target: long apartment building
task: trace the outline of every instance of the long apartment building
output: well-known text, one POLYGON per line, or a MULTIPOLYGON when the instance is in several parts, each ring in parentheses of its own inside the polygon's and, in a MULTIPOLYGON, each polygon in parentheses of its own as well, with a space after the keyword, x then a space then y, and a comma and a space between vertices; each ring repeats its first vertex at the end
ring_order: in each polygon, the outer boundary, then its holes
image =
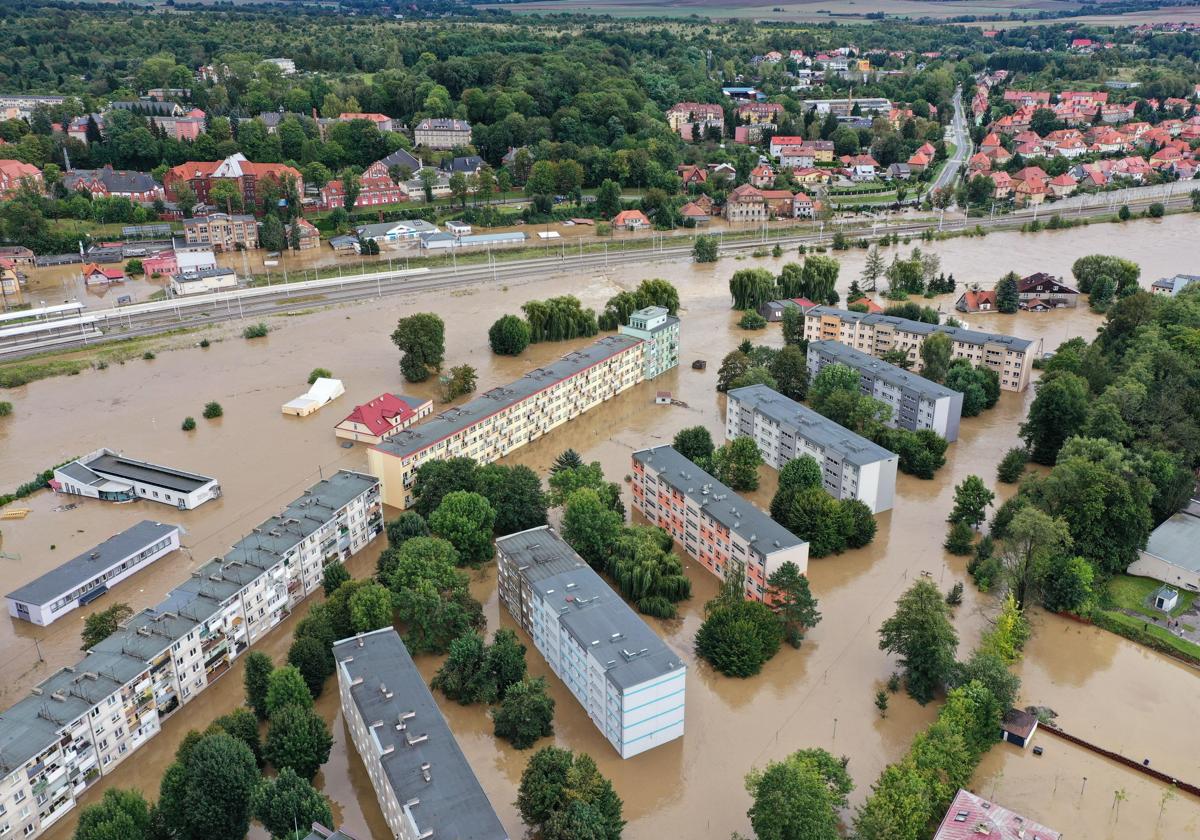
POLYGON ((562 680, 602 733, 624 760, 684 735, 686 665, 601 577, 551 528, 544 526, 498 538, 498 586, 501 601, 530 637, 555 674, 562 680))
POLYGON ((837 341, 875 357, 892 350, 905 352, 914 370, 919 372, 923 365, 920 349, 926 337, 935 332, 946 333, 952 340, 952 358, 965 358, 974 365, 985 365, 998 372, 1002 389, 1022 392, 1029 384, 1035 358, 1041 353, 1042 339, 1033 340, 945 325, 935 325, 893 316, 857 312, 825 306, 818 306, 806 311, 804 318, 804 334, 807 341, 837 341))
POLYGON ((744 569, 746 598, 760 601, 769 599, 766 582, 770 575, 785 562, 793 562, 803 574, 807 571, 808 545, 762 511, 669 446, 661 446, 632 453, 632 505, 653 524, 669 532, 689 555, 722 580, 735 563, 744 569))
POLYGON ((780 469, 790 460, 807 455, 812 456, 821 467, 824 490, 837 499, 859 499, 875 513, 890 509, 894 502, 898 456, 884 448, 764 385, 753 385, 728 391, 727 398, 726 438, 749 437, 754 440, 765 462, 773 468, 780 469))
POLYGON ((308 595, 320 588, 324 565, 356 554, 383 530, 378 480, 366 474, 341 471, 309 488, 280 513, 259 525, 225 555, 201 566, 157 606, 135 614, 117 632, 95 645, 77 665, 61 669, 0 715, 0 839, 37 837, 75 806, 79 796, 99 778, 108 774, 159 730, 164 719, 192 700, 231 667, 232 661, 287 616, 308 595))
POLYGON ((507 834, 398 633, 389 627, 335 642, 332 651, 336 661, 341 708, 355 746, 365 766, 392 837, 402 840, 421 840, 425 838, 461 838, 465 840, 508 840, 507 834))
POLYGON ((650 343, 636 335, 609 335, 509 384, 494 388, 460 406, 452 407, 420 425, 405 429, 368 450, 369 469, 382 480, 384 503, 395 508, 407 508, 413 501, 411 489, 417 469, 428 460, 467 456, 481 463, 490 463, 645 380, 650 343))
POLYGON ((836 341, 824 340, 809 343, 807 361, 810 376, 814 378, 823 367, 837 363, 851 368, 859 374, 861 393, 884 402, 893 409, 888 426, 910 430, 931 429, 951 442, 957 440, 961 416, 963 394, 836 341))

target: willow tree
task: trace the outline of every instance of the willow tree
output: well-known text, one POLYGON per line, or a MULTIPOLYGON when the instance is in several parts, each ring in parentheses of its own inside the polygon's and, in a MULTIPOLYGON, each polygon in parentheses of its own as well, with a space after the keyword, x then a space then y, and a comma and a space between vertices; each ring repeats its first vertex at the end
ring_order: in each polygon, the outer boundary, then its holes
POLYGON ((731 294, 733 298, 733 308, 741 310, 754 309, 763 303, 772 300, 776 293, 775 278, 767 269, 759 268, 755 269, 743 269, 734 273, 729 282, 731 294))

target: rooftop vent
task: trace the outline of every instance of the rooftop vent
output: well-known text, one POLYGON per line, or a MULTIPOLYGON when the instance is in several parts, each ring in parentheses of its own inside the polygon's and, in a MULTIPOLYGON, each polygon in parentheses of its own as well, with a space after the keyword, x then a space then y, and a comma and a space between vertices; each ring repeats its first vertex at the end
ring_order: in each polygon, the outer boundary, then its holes
POLYGON ((422 763, 420 768, 421 774, 425 782, 427 783, 431 782, 431 764, 427 762, 422 763))
POLYGON ((388 690, 385 683, 381 682, 380 685, 380 691, 384 698, 391 699, 394 694, 388 690))

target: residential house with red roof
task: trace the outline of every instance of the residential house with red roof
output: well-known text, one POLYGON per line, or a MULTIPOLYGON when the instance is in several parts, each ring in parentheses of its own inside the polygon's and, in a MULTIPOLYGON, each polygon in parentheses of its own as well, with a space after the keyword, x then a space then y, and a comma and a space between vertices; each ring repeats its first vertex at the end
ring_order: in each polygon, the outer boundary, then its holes
POLYGON ((1034 178, 1023 180, 1014 181, 1013 193, 1017 202, 1024 206, 1039 205, 1044 201, 1049 191, 1045 180, 1034 178))
POLYGON ((771 138, 768 147, 770 157, 778 158, 781 149, 788 146, 801 146, 806 142, 803 137, 794 135, 776 135, 771 138))
MULTIPOLYGON (((410 197, 404 186, 387 175, 368 176, 365 172, 359 180, 359 192, 354 203, 354 208, 358 209, 395 204, 408 201, 410 197)), ((317 201, 317 209, 328 210, 345 206, 346 195, 343 181, 336 179, 328 182, 320 189, 317 201)))
POLYGON ((970 313, 985 311, 993 311, 996 306, 996 292, 992 290, 967 290, 962 293, 957 300, 955 306, 958 311, 970 313))
POLYGON ((853 309, 856 307, 861 308, 865 307, 865 310, 870 314, 881 314, 885 311, 880 305, 870 298, 865 296, 862 296, 855 299, 848 301, 847 306, 853 309))
POLYGON ((1018 298, 1022 308, 1036 300, 1043 301, 1049 308, 1073 308, 1077 306, 1079 295, 1078 290, 1064 283, 1061 279, 1044 272, 1039 272, 1018 280, 1018 298))
MULTIPOLYGON (((991 170, 992 164, 992 160, 984 152, 977 152, 968 159, 968 171, 971 175, 984 174, 991 170)), ((909 167, 916 168, 915 163, 920 157, 922 170, 928 162, 927 158, 916 153, 909 160, 909 167)))
POLYGON ((366 120, 372 123, 382 132, 389 132, 394 130, 393 121, 391 117, 378 113, 370 113, 342 112, 337 118, 337 122, 349 122, 357 120, 366 120))
POLYGON ((793 196, 792 203, 792 216, 796 218, 813 218, 816 213, 818 205, 811 197, 802 192, 798 192, 793 196))
POLYGON ((1016 103, 1023 106, 1044 106, 1049 104, 1051 96, 1048 91, 1025 91, 1009 89, 1004 91, 1003 96, 1003 102, 1016 103))
POLYGON ((775 172, 771 167, 764 164, 761 164, 753 169, 749 175, 749 183, 756 187, 760 188, 767 187, 773 184, 775 180, 775 172))
POLYGON ((620 211, 611 221, 612 228, 622 228, 631 231, 646 229, 650 227, 651 223, 648 217, 640 210, 633 209, 620 211))
POLYGON ((127 279, 123 270, 119 268, 105 268, 95 263, 88 263, 81 268, 81 275, 86 286, 106 286, 113 283, 122 283, 127 279))
POLYGON ((985 136, 979 145, 979 150, 985 153, 1001 147, 1002 143, 1000 137, 996 132, 992 131, 985 136))
POLYGON ((27 183, 35 187, 40 192, 44 185, 42 173, 36 166, 12 159, 0 159, 0 198, 5 198, 18 189, 23 183, 27 183))
POLYGON ((1002 170, 988 174, 994 185, 994 189, 993 193, 996 198, 1008 198, 1012 193, 1012 177, 1002 170))
POLYGON ((931 840, 1061 840, 1062 834, 966 790, 960 788, 931 840))
POLYGON ((385 393, 365 403, 354 407, 350 414, 335 426, 335 434, 338 438, 371 444, 378 444, 392 435, 412 425, 431 413, 433 409, 432 400, 385 393))
POLYGON ((1056 197, 1061 198, 1069 196, 1076 190, 1078 183, 1076 179, 1067 172, 1055 177, 1049 181, 1050 192, 1056 197))
POLYGON ((846 156, 842 158, 843 163, 850 171, 852 181, 867 181, 876 179, 879 164, 875 159, 866 153, 852 156, 846 156))
POLYGON ((764 221, 769 217, 769 207, 760 190, 748 183, 737 187, 728 194, 724 208, 724 217, 729 222, 764 221))
POLYGON ((679 209, 680 216, 685 220, 689 219, 696 224, 706 224, 711 220, 710 211, 705 209, 695 202, 688 202, 679 209))
POLYGON ((677 168, 677 173, 680 177, 685 189, 689 187, 702 185, 708 181, 708 172, 703 166, 681 164, 677 168))

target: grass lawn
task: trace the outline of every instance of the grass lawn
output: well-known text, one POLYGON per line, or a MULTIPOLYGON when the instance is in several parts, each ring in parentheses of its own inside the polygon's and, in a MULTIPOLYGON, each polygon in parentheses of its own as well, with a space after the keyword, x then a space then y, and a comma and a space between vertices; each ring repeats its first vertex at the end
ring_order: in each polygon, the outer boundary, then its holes
MULTIPOLYGON (((1121 575, 1112 579, 1109 584, 1108 593, 1114 605, 1155 618, 1161 618, 1163 613, 1146 605, 1150 595, 1163 584, 1150 578, 1121 575)), ((1178 605, 1170 612, 1171 617, 1177 617, 1189 609, 1197 595, 1184 589, 1176 589, 1179 593, 1178 605)))
MULTIPOLYGON (((89 234, 93 239, 112 240, 120 240, 122 236, 122 228, 137 224, 124 222, 112 223, 100 223, 89 220, 61 219, 48 220, 50 228, 56 230, 63 230, 73 233, 77 232, 89 234)), ((181 229, 181 224, 176 224, 172 226, 175 231, 181 229)), ((161 224, 161 222, 153 221, 146 224, 161 224)))
POLYGON ((1121 625, 1137 633, 1148 634, 1169 647, 1195 660, 1200 660, 1200 646, 1178 637, 1164 629, 1153 624, 1147 624, 1136 618, 1125 614, 1113 611, 1105 611, 1104 616, 1113 623, 1121 625))

